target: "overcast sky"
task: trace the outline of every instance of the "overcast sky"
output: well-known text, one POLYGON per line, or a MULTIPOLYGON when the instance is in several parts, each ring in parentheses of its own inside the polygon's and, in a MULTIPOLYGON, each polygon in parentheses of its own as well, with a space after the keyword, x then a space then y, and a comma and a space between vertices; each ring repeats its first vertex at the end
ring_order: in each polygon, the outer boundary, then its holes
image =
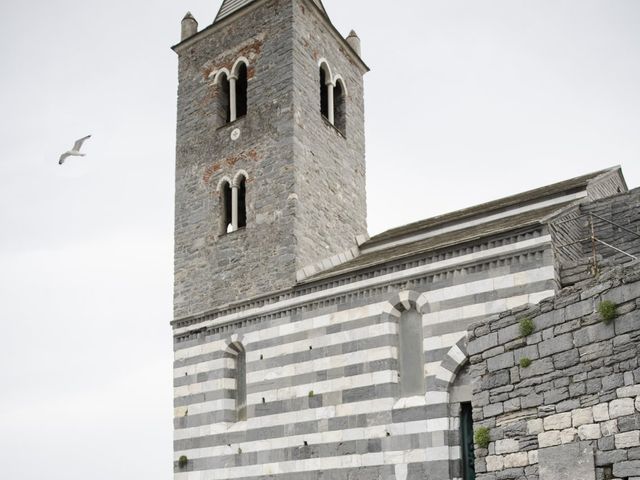
MULTIPOLYGON (((3 478, 14 480, 167 480, 171 479, 172 403, 171 343, 173 180, 177 62, 169 46, 178 42, 181 16, 190 9, 203 27, 212 22, 220 0, 157 0, 148 2, 79 0, 1 0, 0 5, 0 148, 0 314, 2 331, 0 355, 0 460, 3 478), (56 159, 78 137, 91 133, 93 137, 86 145, 87 159, 71 159, 62 169, 56 159)), ((640 186, 640 0, 325 0, 325 6, 341 33, 355 28, 363 40, 363 56, 373 71, 366 77, 366 99, 369 223, 371 233, 621 163, 630 187, 640 186)))

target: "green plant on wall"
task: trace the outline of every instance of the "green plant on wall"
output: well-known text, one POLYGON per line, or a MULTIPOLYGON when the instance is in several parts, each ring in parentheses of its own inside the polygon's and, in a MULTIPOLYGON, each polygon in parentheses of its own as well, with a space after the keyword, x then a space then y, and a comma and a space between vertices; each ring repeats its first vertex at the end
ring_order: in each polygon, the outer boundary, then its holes
POLYGON ((474 433, 474 441, 477 446, 485 449, 489 446, 490 440, 490 432, 489 428, 485 427, 478 427, 474 433))
POLYGON ((531 359, 524 357, 520 359, 520 365, 521 367, 526 369, 527 368, 531 365, 532 362, 531 359))
POLYGON ((178 465, 180 469, 184 469, 187 466, 188 462, 188 458, 185 456, 181 456, 178 461, 178 465))
POLYGON ((602 301, 598 306, 597 310, 601 317, 603 322, 607 324, 611 323, 617 316, 617 305, 610 301, 602 301))
POLYGON ((519 328, 520 334, 522 337, 526 337, 532 334, 535 330, 535 325, 533 321, 529 318, 525 318, 520 321, 519 328))

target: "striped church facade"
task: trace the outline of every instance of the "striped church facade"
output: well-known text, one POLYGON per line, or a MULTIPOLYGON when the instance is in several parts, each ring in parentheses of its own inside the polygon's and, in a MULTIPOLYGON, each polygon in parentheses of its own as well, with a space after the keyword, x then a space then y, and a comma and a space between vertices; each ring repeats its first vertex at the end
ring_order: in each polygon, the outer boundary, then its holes
POLYGON ((580 186, 560 185, 547 195, 534 195, 524 212, 521 197, 509 208, 498 208, 504 201, 485 205, 481 212, 458 212, 434 226, 374 238, 360 246, 356 259, 338 264, 301 281, 294 288, 198 316, 175 321, 174 409, 175 480, 278 479, 463 479, 460 418, 461 406, 472 401, 472 373, 468 370, 467 329, 473 323, 554 295, 560 285, 556 248, 548 223, 568 207, 590 199, 586 186, 610 182, 617 189, 619 173, 616 169, 579 180, 580 186), (454 242, 420 251, 420 245, 454 234, 454 242), (403 333, 403 323, 412 311, 420 328, 403 333), (409 253, 398 258, 384 256, 404 245, 409 253), (369 257, 386 259, 379 263, 361 262, 369 257), (407 394, 405 384, 418 379, 407 394))

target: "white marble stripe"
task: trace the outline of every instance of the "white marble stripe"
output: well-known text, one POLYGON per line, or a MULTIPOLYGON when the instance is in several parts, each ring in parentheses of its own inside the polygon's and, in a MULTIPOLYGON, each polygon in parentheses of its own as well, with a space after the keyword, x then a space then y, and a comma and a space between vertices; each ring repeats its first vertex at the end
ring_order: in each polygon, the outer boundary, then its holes
POLYGON ((521 207, 511 209, 504 212, 492 215, 484 216, 478 219, 459 223, 451 226, 438 229, 434 229, 421 234, 415 235, 392 242, 388 242, 368 248, 362 249, 362 253, 369 253, 386 249, 405 244, 411 243, 455 231, 487 223, 493 221, 552 206, 586 197, 588 192, 582 191, 577 193, 564 196, 521 207))
POLYGON ((235 379, 229 378, 221 378, 205 382, 195 383, 177 387, 174 387, 174 398, 200 394, 201 393, 209 393, 218 390, 235 390, 235 379))
POLYGON ((194 472, 178 473, 174 475, 174 480, 224 480, 249 477, 255 477, 275 475, 290 473, 299 473, 316 471, 379 466, 387 465, 417 463, 450 459, 449 447, 434 447, 412 450, 379 452, 360 455, 347 455, 323 458, 316 458, 247 466, 223 468, 204 472, 194 472))
POLYGON ((174 334, 178 335, 186 333, 194 329, 224 324, 251 317, 267 314, 275 311, 307 304, 324 298, 343 294, 352 291, 390 283, 411 276, 423 274, 473 261, 484 260, 496 256, 525 250, 538 246, 550 243, 551 238, 548 234, 543 236, 469 254, 409 269, 380 276, 301 296, 227 315, 185 327, 174 329, 174 334))
POLYGON ((303 352, 311 349, 308 347, 319 348, 351 342, 384 335, 395 335, 397 332, 397 324, 394 322, 385 322, 367 326, 357 329, 349 330, 279 345, 254 351, 247 351, 247 362, 258 362, 261 358, 266 359, 303 352))
MULTIPOLYGON (((267 403, 271 402, 299 398, 308 397, 310 392, 314 391, 314 394, 321 394, 333 392, 339 392, 355 388, 398 382, 398 372, 395 370, 386 370, 350 377, 342 377, 334 379, 278 389, 271 390, 249 394, 247 397, 247 405, 261 405, 263 397, 267 403)), ((181 413, 184 409, 188 409, 190 413, 198 411, 200 413, 214 412, 219 410, 220 400, 213 400, 215 401, 196 402, 179 407, 181 413)), ((229 379, 232 383, 229 384, 229 389, 235 389, 235 380, 229 379)), ((214 393, 213 389, 210 393, 214 393)))
POLYGON ((244 422, 239 422, 231 424, 225 423, 213 424, 174 430, 174 439, 179 440, 214 435, 229 432, 252 430, 283 425, 343 417, 353 415, 353 411, 373 413, 389 411, 394 406, 395 398, 383 398, 381 399, 374 399, 348 404, 327 406, 318 408, 249 418, 244 422))
POLYGON ((247 374, 247 384, 251 384, 280 379, 321 371, 368 363, 375 361, 391 359, 397 359, 397 347, 386 346, 365 350, 361 350, 344 354, 326 357, 306 362, 285 365, 268 369, 254 371, 247 374))
POLYGON ((305 440, 311 445, 317 445, 378 438, 385 438, 388 432, 394 437, 406 435, 444 431, 450 431, 450 421, 448 417, 394 424, 387 424, 370 427, 328 431, 310 434, 273 438, 236 444, 185 450, 174 451, 175 460, 184 455, 190 459, 218 457, 236 454, 239 447, 245 453, 282 449, 302 446, 305 440))
POLYGON ((494 301, 476 304, 430 313, 423 315, 423 324, 426 325, 440 324, 462 319, 497 314, 527 304, 536 304, 543 299, 555 295, 554 290, 547 290, 547 291, 532 293, 508 298, 498 299, 494 301))

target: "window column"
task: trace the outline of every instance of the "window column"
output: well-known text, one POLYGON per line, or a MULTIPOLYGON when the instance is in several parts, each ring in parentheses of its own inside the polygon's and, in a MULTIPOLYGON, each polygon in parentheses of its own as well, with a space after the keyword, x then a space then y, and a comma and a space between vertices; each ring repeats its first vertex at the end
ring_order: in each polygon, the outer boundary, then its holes
POLYGON ((238 197, 239 189, 238 185, 233 185, 232 188, 232 231, 238 231, 238 201, 239 201, 238 197))
POLYGON ((335 122, 334 99, 334 88, 333 84, 329 82, 326 86, 327 86, 328 111, 328 119, 332 126, 335 122))
POLYGON ((237 105, 236 98, 237 94, 236 90, 237 76, 233 73, 229 78, 230 107, 230 122, 234 122, 237 118, 237 105))

